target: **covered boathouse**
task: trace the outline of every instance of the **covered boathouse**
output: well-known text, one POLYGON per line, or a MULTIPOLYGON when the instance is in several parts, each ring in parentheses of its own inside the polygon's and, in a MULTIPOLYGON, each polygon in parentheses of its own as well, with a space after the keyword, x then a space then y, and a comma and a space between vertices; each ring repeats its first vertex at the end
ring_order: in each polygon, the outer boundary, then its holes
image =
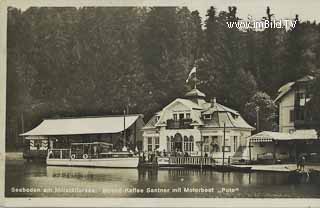
POLYGON ((23 155, 25 159, 46 159, 48 149, 53 149, 70 148, 70 143, 101 142, 105 142, 113 144, 113 149, 121 150, 124 145, 130 150, 142 150, 142 137, 141 128, 144 126, 143 115, 139 114, 135 115, 116 115, 96 117, 65 118, 53 119, 45 119, 37 126, 33 129, 20 135, 24 138, 25 149, 23 155))

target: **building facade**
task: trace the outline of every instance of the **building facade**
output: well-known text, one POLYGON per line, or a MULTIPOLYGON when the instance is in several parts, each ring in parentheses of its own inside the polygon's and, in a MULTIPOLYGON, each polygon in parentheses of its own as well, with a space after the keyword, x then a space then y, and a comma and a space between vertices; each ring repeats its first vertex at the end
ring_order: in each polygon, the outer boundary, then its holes
POLYGON ((279 108, 279 132, 291 133, 298 129, 312 129, 312 124, 309 118, 310 116, 305 109, 305 105, 307 104, 311 97, 310 92, 311 83, 314 77, 310 76, 306 76, 294 82, 290 82, 284 85, 278 90, 279 94, 275 100, 276 104, 278 104, 279 108))
POLYGON ((142 129, 143 133, 143 150, 147 152, 152 152, 156 151, 168 153, 169 155, 179 153, 184 155, 197 156, 209 156, 221 160, 224 152, 225 158, 232 157, 237 151, 240 152, 247 146, 247 138, 251 135, 251 131, 254 130, 241 116, 238 112, 220 104, 213 98, 210 103, 205 100, 206 95, 195 88, 189 92, 182 98, 177 98, 152 117, 142 129))

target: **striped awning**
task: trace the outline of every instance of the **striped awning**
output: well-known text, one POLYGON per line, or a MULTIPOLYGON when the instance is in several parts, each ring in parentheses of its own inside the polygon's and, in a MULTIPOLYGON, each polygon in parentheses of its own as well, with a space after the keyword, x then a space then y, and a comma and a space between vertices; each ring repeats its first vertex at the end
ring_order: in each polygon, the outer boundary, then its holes
POLYGON ((276 141, 283 140, 292 140, 292 138, 289 133, 274 132, 268 131, 264 131, 257 134, 251 136, 250 139, 251 142, 272 142, 278 140, 276 141))
POLYGON ((254 138, 250 138, 250 142, 256 142, 254 143, 265 142, 271 142, 274 140, 272 138, 266 137, 252 137, 254 138))

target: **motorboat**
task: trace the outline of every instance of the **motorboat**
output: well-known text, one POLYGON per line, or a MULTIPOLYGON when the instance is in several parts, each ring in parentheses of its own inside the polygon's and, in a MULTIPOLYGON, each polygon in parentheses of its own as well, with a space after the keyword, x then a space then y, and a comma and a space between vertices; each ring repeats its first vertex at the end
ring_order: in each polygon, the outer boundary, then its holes
POLYGON ((109 143, 101 142, 93 142, 91 143, 71 143, 70 148, 62 149, 50 149, 47 156, 46 160, 46 164, 50 166, 70 166, 93 167, 120 168, 137 168, 139 161, 139 157, 135 156, 132 152, 126 151, 117 151, 113 149, 113 145, 109 143))

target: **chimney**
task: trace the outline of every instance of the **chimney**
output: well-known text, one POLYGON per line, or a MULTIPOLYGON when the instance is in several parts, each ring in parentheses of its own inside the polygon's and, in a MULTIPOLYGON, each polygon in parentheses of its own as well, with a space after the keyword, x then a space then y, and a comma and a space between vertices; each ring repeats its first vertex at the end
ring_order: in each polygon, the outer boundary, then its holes
POLYGON ((211 102, 213 106, 216 104, 216 97, 215 97, 211 99, 211 102))

